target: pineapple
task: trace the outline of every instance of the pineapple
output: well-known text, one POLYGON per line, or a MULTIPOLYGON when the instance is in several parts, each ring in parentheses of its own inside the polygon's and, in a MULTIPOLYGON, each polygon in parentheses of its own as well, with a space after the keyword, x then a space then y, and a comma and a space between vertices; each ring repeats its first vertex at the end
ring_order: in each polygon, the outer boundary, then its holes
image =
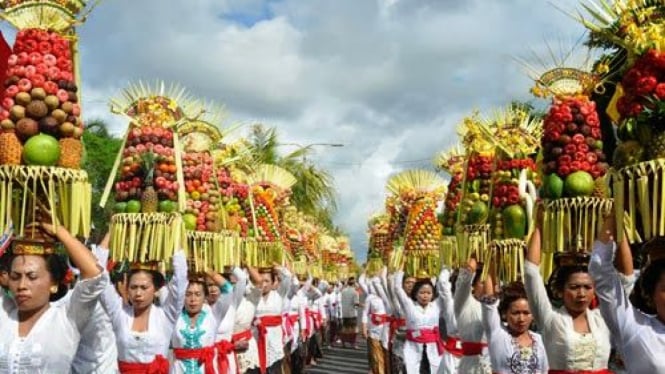
POLYGON ((598 178, 594 181, 594 188, 592 196, 599 198, 611 198, 611 193, 609 189, 607 175, 598 178))
POLYGON ((0 136, 0 165, 20 165, 22 157, 22 145, 20 141, 13 130, 9 130, 1 133, 0 136))
POLYGON ((647 147, 649 159, 665 158, 665 131, 657 131, 659 132, 654 131, 648 144, 647 147))
POLYGON ((143 163, 143 169, 145 173, 145 177, 144 181, 145 187, 141 196, 142 213, 155 213, 158 209, 158 199, 157 194, 153 187, 154 179, 154 175, 155 155, 151 150, 141 155, 143 163))
POLYGON ((80 167, 83 149, 81 141, 77 139, 73 138, 63 138, 59 140, 60 146, 60 157, 58 162, 58 166, 66 168, 75 169, 79 169, 80 167))

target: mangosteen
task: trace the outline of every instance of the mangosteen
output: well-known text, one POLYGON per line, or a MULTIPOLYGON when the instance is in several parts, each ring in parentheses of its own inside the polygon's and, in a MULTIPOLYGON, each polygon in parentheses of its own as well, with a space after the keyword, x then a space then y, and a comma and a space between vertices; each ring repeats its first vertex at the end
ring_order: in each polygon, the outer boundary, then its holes
POLYGON ((67 113, 66 113, 61 109, 56 109, 50 114, 60 123, 62 123, 66 121, 67 117, 67 113))
POLYGON ((15 103, 23 106, 27 106, 32 100, 32 98, 30 94, 26 92, 19 92, 15 97, 15 103))
POLYGON ((574 122, 580 125, 584 124, 586 121, 585 122, 585 117, 581 114, 575 114, 574 117, 574 122))
POLYGON ((10 117, 12 120, 17 121, 24 118, 25 116, 25 107, 24 107, 20 105, 15 105, 11 107, 10 112, 10 117))
POLYGON ((560 136, 559 141, 561 144, 565 145, 569 143, 573 139, 568 135, 564 134, 560 136))
POLYGON ((557 156, 561 155, 563 153, 563 149, 560 147, 553 147, 551 153, 553 154, 551 155, 557 156))
POLYGON ((28 117, 35 119, 40 119, 44 117, 48 114, 48 108, 44 102, 40 100, 32 100, 26 107, 26 113, 28 117))
POLYGON ((70 122, 75 125, 79 124, 78 123, 78 117, 72 115, 68 115, 66 119, 66 122, 70 122))
POLYGON ((592 130, 590 126, 586 125, 582 125, 581 127, 580 125, 580 131, 583 135, 588 136, 591 134, 591 130, 592 130))
POLYGON ((49 110, 53 110, 57 109, 60 105, 59 99, 54 95, 49 95, 45 97, 44 101, 49 109, 49 110))
POLYGON ((31 137, 39 133, 39 128, 38 123, 34 120, 30 118, 23 118, 16 123, 16 133, 22 140, 26 140, 31 137))
POLYGON ((71 92, 76 93, 78 89, 76 84, 73 81, 69 81, 67 85, 67 86, 66 90, 71 92))
POLYGON ((17 84, 20 79, 18 76, 14 75, 6 79, 5 84, 5 86, 9 86, 17 84))
POLYGON ((54 136, 58 135, 59 127, 58 121, 56 119, 51 116, 46 116, 48 117, 45 117, 39 121, 39 127, 40 131, 54 136))
POLYGON ((569 109, 571 109, 571 113, 574 115, 579 114, 580 112, 579 108, 575 106, 574 106, 569 109))
POLYGON ((78 101, 78 97, 76 93, 72 91, 68 91, 69 98, 68 99, 69 101, 73 103, 77 103, 78 101))
POLYGON ((567 128, 566 126, 568 132, 573 134, 577 132, 578 128, 578 127, 575 123, 571 122, 569 124, 568 122, 567 128))
POLYGON ((68 85, 68 81, 66 80, 62 80, 62 79, 57 81, 57 84, 60 89, 64 89, 66 90, 68 85))

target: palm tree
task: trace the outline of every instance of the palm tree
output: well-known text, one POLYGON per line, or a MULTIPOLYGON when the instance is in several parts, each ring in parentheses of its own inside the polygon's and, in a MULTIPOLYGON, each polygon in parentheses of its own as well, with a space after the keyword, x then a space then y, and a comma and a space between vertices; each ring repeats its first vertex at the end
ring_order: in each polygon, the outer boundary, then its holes
POLYGON ((337 208, 335 190, 333 184, 333 179, 329 172, 307 161, 307 156, 313 151, 311 146, 302 147, 286 155, 280 155, 277 149, 280 145, 276 129, 257 124, 253 126, 249 139, 249 143, 256 163, 270 163, 281 167, 292 173, 297 179, 297 183, 293 186, 291 200, 298 210, 306 214, 314 216, 325 226, 330 229, 334 228, 332 218, 337 208))

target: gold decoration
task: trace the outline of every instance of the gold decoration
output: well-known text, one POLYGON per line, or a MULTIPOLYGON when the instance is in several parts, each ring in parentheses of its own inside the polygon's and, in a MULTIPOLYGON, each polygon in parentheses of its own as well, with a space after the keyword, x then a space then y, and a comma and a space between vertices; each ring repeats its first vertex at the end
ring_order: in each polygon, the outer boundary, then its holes
POLYGON ((17 166, 1 165, 0 170, 0 232, 5 232, 9 226, 13 223, 16 237, 23 237, 27 224, 35 221, 35 213, 39 205, 43 204, 53 215, 51 219, 54 225, 61 224, 73 235, 80 236, 87 238, 90 232, 91 216, 91 197, 92 193, 86 171, 53 167, 31 166, 17 166))
POLYGON ((611 169, 610 178, 614 197, 618 240, 621 241, 625 232, 630 243, 638 243, 645 242, 660 236, 665 236, 665 209, 661 202, 665 193, 665 159, 655 159, 617 170, 611 169))
POLYGON ((126 214, 116 214, 112 216, 110 227, 110 257, 115 262, 127 260, 132 263, 169 262, 175 251, 186 248, 184 226, 180 214, 152 213, 147 214, 133 213, 126 214))
POLYGON ((194 265, 193 268, 196 272, 199 272, 211 269, 217 272, 223 272, 226 267, 233 267, 240 266, 242 258, 242 252, 241 241, 237 232, 225 230, 219 233, 195 231, 187 231, 186 235, 188 252, 191 260, 194 265))

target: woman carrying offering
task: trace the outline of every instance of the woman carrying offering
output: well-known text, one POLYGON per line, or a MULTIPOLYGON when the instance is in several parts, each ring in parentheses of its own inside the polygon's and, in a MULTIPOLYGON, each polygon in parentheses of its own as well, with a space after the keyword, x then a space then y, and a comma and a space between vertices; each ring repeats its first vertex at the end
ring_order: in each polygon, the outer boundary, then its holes
MULTIPOLYGON (((613 260, 616 244, 614 240, 616 233, 614 215, 605 218, 605 224, 594 245, 589 270, 596 284, 601 309, 618 342, 618 347, 626 359, 624 363, 628 373, 658 373, 665 372, 665 305, 665 242, 661 236, 646 243, 644 247, 649 256, 648 264, 641 273, 638 281, 641 288, 640 297, 644 299, 644 303, 655 315, 645 314, 634 307, 628 299, 619 274, 614 267, 613 260)), ((623 242, 617 255, 619 263, 631 263, 632 259, 629 247, 623 242)))
POLYGON ((547 373, 547 358, 544 345, 540 335, 529 330, 533 320, 523 284, 519 282, 512 283, 503 288, 500 302, 495 296, 494 291, 495 277, 492 273, 485 282, 484 292, 485 296, 481 298, 482 304, 482 314, 483 324, 488 343, 491 363, 493 373, 502 374, 538 374, 547 373), (503 319, 506 323, 505 328, 502 324, 503 319))
POLYGON ((168 286, 168 294, 162 306, 154 305, 157 290, 161 288, 164 282, 163 276, 155 270, 133 269, 128 278, 128 298, 130 305, 123 306, 122 299, 113 286, 109 284, 104 291, 101 297, 101 301, 110 318, 115 332, 120 372, 124 374, 141 374, 146 373, 165 374, 169 372, 169 363, 167 357, 171 340, 176 324, 183 309, 188 282, 187 277, 187 265, 184 252, 180 250, 173 255, 173 277, 168 286))
MULTIPOLYGON (((172 373, 199 373, 203 374, 228 373, 231 362, 236 363, 233 359, 229 360, 228 352, 220 349, 220 346, 215 344, 216 334, 223 319, 233 302, 234 291, 231 283, 226 281, 224 277, 212 271, 208 271, 207 275, 217 286, 222 294, 217 299, 214 304, 210 306, 205 302, 208 290, 205 277, 190 279, 185 296, 185 307, 178 320, 172 339, 175 361, 172 373)), ((241 276, 242 272, 238 270, 234 273, 241 276)), ((233 352, 232 345, 229 352, 233 352)), ((244 288, 238 291, 244 292, 244 288)))
POLYGON ((553 272, 554 290, 557 296, 563 298, 563 306, 555 310, 548 297, 539 269, 541 257, 541 239, 540 228, 543 220, 540 216, 530 241, 525 266, 526 290, 531 310, 544 339, 551 374, 592 373, 596 374, 611 373, 607 368, 610 354, 610 333, 599 310, 589 308, 594 296, 594 284, 586 264, 575 261, 571 264, 561 266, 553 272))
POLYGON ((68 266, 65 259, 54 253, 43 248, 39 250, 29 243, 13 242, 13 258, 9 273, 9 289, 15 298, 11 299, 1 292, 2 305, 0 315, 0 372, 66 373, 70 371, 72 360, 78 348, 81 332, 88 322, 92 315, 99 296, 109 284, 108 274, 98 264, 93 254, 61 225, 56 227, 43 222, 32 227, 34 231, 44 235, 53 236, 63 245, 71 261, 80 271, 81 281, 77 283, 69 299, 58 306, 53 306, 49 303, 62 297, 67 291, 63 281, 68 266))
POLYGON ((482 310, 481 303, 476 299, 483 295, 484 284, 481 279, 482 269, 474 258, 470 258, 466 267, 460 269, 456 284, 456 289, 454 295, 454 310, 462 348, 462 355, 458 367, 460 373, 481 374, 491 373, 491 368, 482 320, 482 310))
POLYGON ((407 337, 403 350, 407 374, 413 374, 420 373, 422 364, 425 373, 437 373, 444 350, 444 345, 439 332, 439 321, 444 309, 440 297, 436 302, 432 302, 436 296, 434 287, 430 279, 420 280, 414 285, 410 298, 401 286, 396 286, 402 284, 404 273, 400 271, 396 275, 393 292, 395 292, 406 314, 407 337))

